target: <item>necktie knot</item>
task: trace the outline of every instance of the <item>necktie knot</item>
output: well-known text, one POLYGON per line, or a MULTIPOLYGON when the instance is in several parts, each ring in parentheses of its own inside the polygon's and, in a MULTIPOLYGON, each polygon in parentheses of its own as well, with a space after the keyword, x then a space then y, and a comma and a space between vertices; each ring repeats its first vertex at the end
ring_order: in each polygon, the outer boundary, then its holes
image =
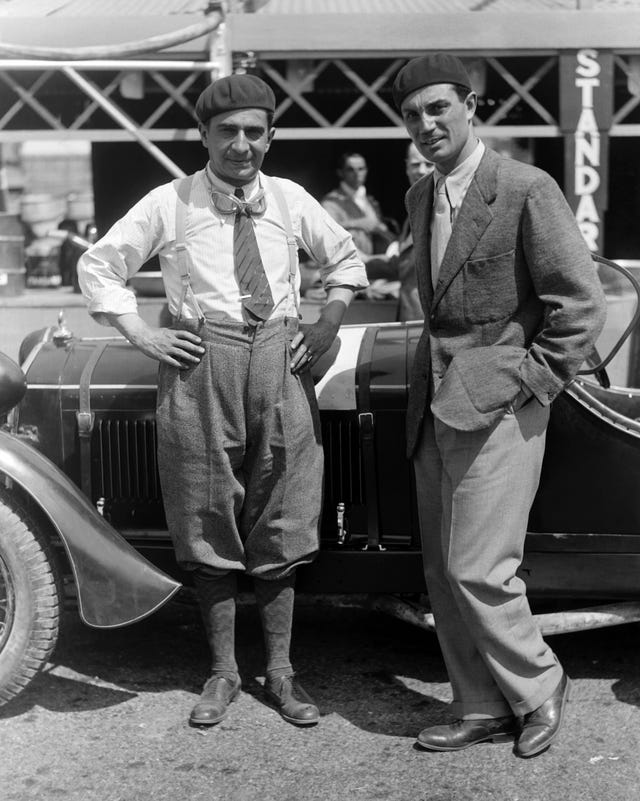
POLYGON ((442 214, 446 213, 451 214, 451 206, 448 195, 446 184, 446 180, 444 176, 441 176, 438 180, 436 186, 436 206, 435 210, 436 214, 442 214))
POLYGON ((252 212, 252 208, 251 204, 246 202, 244 193, 243 188, 237 187, 234 192, 235 199, 237 197, 238 206, 236 210, 236 214, 244 214, 247 216, 251 216, 252 212))

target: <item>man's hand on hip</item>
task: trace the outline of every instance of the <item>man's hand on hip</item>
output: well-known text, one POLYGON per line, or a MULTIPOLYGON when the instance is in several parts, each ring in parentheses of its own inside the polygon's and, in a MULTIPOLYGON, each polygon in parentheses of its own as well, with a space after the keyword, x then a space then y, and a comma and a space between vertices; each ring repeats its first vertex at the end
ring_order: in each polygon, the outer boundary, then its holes
POLYGON ((296 373, 315 364, 322 355, 328 350, 335 339, 346 310, 353 296, 353 290, 348 287, 333 287, 328 291, 327 302, 323 308, 320 317, 316 323, 308 325, 302 324, 291 343, 292 358, 291 365, 292 372, 296 373))
POLYGON ((329 348, 335 339, 340 326, 330 321, 320 318, 316 323, 309 325, 302 324, 291 343, 292 360, 291 369, 294 374, 313 365, 329 348))
POLYGON ((139 350, 151 358, 175 367, 183 369, 197 365, 205 351, 201 344, 202 340, 198 335, 186 330, 151 327, 136 314, 126 314, 124 315, 109 315, 110 322, 139 350))

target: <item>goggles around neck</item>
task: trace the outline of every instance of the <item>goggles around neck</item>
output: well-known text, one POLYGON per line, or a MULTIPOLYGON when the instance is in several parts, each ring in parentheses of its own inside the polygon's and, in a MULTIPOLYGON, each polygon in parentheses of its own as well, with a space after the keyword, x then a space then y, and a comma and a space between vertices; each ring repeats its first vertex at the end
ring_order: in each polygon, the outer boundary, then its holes
POLYGON ((211 187, 211 199, 216 210, 222 214, 228 215, 241 213, 249 216, 262 214, 266 209, 266 202, 264 190, 260 189, 257 195, 250 200, 242 200, 232 195, 216 190, 211 187))

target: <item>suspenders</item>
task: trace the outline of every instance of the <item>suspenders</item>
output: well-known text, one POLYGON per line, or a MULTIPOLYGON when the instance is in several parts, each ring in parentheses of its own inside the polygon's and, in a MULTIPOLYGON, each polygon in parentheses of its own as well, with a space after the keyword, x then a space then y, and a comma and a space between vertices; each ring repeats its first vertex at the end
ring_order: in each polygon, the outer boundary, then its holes
MULTIPOLYGON (((177 262, 181 280, 181 292, 178 310, 177 319, 181 318, 183 307, 188 295, 201 323, 205 319, 191 286, 190 277, 190 259, 186 243, 186 229, 194 176, 192 175, 176 181, 176 188, 177 192, 175 230, 176 242, 175 246, 177 262)), ((289 296, 292 296, 297 315, 299 316, 299 304, 297 294, 295 290, 295 280, 298 263, 297 251, 298 247, 287 202, 281 189, 277 182, 266 176, 262 176, 265 185, 274 195, 285 228, 289 263, 289 296)))
POLYGON ((177 198, 176 207, 175 233, 176 241, 175 245, 177 262, 181 280, 181 293, 178 308, 177 319, 181 320, 184 303, 189 294, 201 324, 205 319, 191 286, 190 277, 189 256, 186 244, 186 227, 194 176, 190 175, 183 179, 179 179, 176 183, 177 198))
POLYGON ((296 315, 300 316, 298 297, 295 291, 295 278, 298 265, 298 248, 297 241, 294 234, 290 213, 283 193, 277 182, 272 180, 264 176, 268 186, 275 197, 286 231, 289 259, 289 292, 293 294, 293 299, 296 310, 296 315))

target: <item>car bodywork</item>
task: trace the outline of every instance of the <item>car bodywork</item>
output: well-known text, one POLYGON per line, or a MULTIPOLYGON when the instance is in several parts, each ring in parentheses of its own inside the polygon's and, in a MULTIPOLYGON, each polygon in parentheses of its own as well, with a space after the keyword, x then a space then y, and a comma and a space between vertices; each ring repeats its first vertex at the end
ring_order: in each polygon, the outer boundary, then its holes
MULTIPOLYGON (((155 418, 157 364, 119 337, 77 339, 60 324, 30 336, 21 350, 26 387, 17 387, 23 379, 20 370, 1 392, 14 404, 0 437, 1 501, 22 504, 37 522, 37 540, 51 540, 58 572, 70 575, 83 619, 92 626, 109 627, 139 620, 173 596, 184 577, 174 560, 165 520, 157 469, 155 418)), ((421 593, 425 592, 413 472, 405 454, 404 426, 411 367, 422 323, 343 326, 334 345, 314 368, 325 453, 325 479, 320 553, 314 563, 299 570, 298 589, 324 593, 421 593)), ((599 377, 581 375, 553 402, 540 486, 531 512, 521 572, 531 597, 631 599, 640 598, 640 389, 609 387, 605 368, 628 335, 637 336, 638 309, 604 360, 596 359, 587 370, 599 377)), ((2 622, 0 618, 0 675, 2 671, 2 622)))
POLYGON ((134 622, 152 613, 174 595, 181 584, 155 569, 139 555, 96 511, 64 473, 35 449, 6 433, 0 431, 0 472, 32 496, 51 523, 64 546, 77 588, 79 613, 86 624, 99 628, 109 628, 134 622))

